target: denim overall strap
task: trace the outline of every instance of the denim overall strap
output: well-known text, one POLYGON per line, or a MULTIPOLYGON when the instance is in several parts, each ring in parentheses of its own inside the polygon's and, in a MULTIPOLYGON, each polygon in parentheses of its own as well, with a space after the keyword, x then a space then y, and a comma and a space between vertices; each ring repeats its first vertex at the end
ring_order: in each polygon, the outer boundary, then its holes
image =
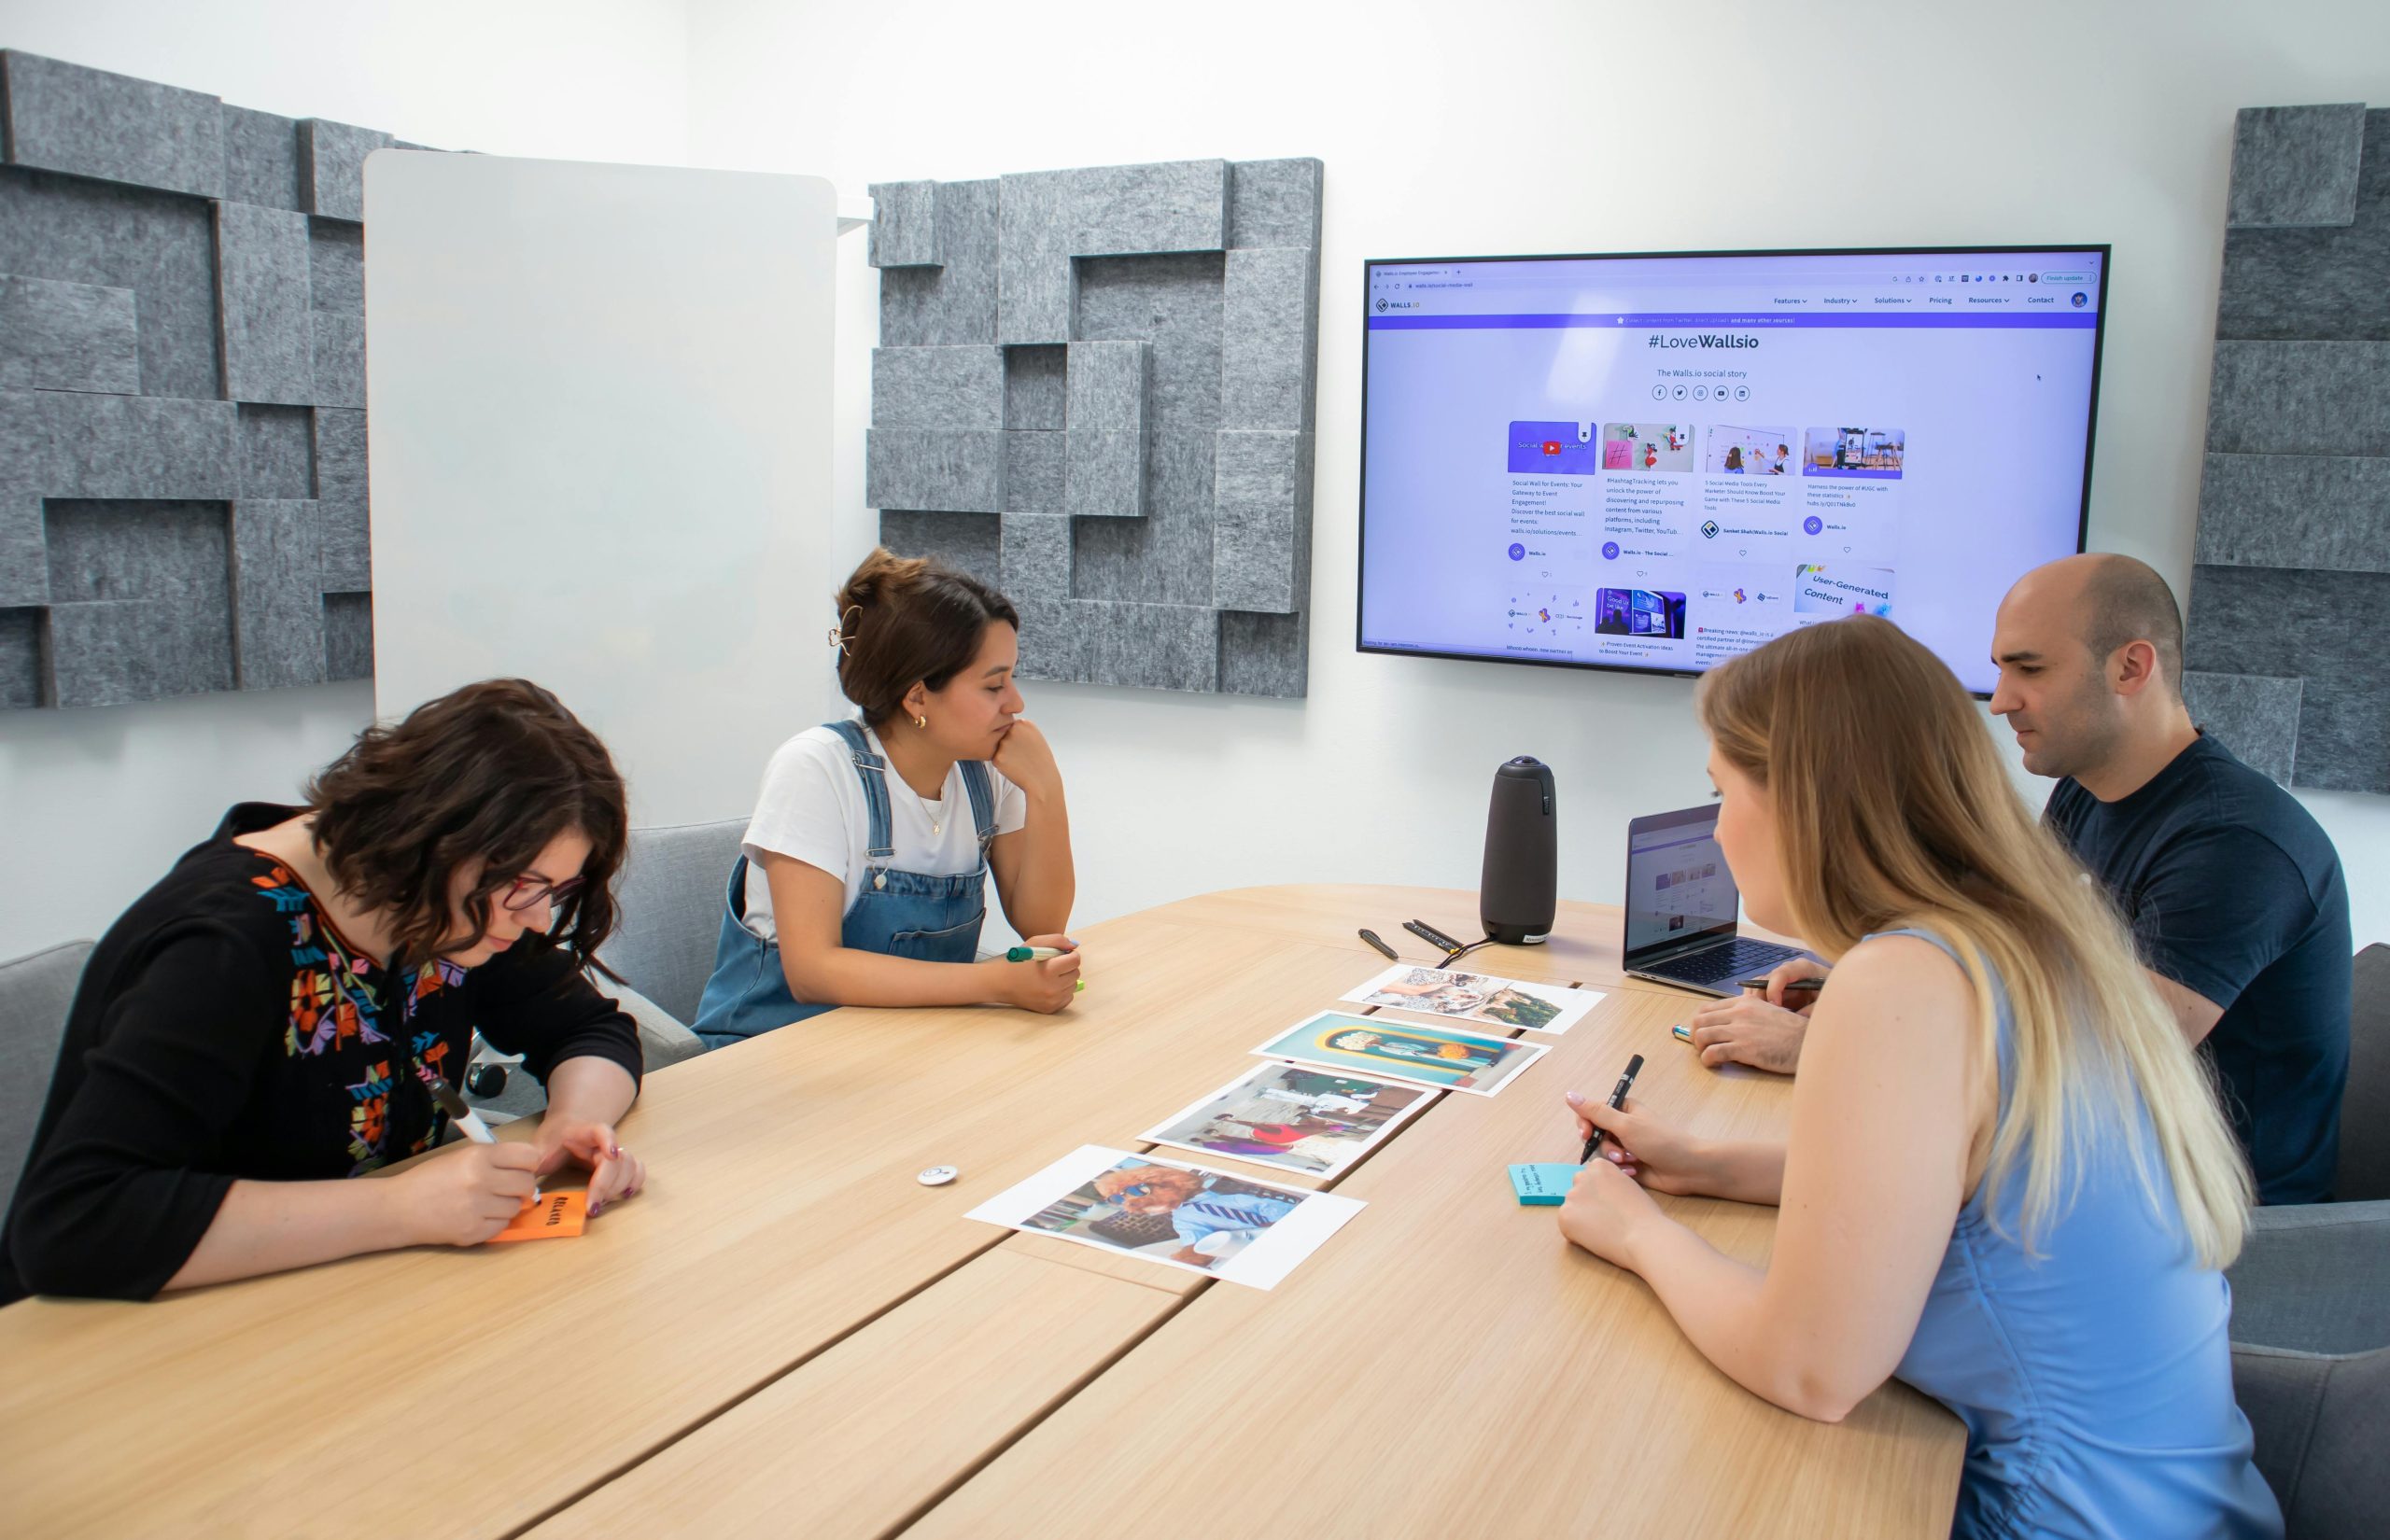
POLYGON ((995 818, 995 798, 988 766, 983 761, 962 761, 958 764, 969 801, 983 863, 989 844, 994 836, 995 818))
POLYGON ((887 784, 887 760, 872 752, 862 724, 849 719, 825 724, 846 744, 865 795, 867 817, 866 860, 877 865, 893 855, 891 806, 887 784))

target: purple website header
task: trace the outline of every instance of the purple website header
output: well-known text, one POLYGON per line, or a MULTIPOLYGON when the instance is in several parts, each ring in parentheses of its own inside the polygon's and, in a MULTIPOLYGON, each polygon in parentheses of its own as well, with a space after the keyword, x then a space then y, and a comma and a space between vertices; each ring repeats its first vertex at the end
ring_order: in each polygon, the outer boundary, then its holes
POLYGON ((1764 313, 1519 314, 1412 315, 1375 315, 1368 317, 1369 329, 1539 329, 1720 327, 1743 328, 1983 328, 2088 329, 2097 326, 2097 314, 2087 309, 2025 313, 2012 312, 1815 313, 1811 314, 1764 313))

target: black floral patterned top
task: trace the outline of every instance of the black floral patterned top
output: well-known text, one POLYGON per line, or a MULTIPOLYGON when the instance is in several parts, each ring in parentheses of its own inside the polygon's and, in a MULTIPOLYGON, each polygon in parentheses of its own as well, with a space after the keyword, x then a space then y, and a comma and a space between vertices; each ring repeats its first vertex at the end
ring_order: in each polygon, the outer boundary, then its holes
POLYGON ((570 952, 529 941, 470 970, 441 960, 396 975, 349 946, 288 868, 232 837, 280 824, 302 809, 244 803, 111 927, 90 958, 71 1011, 58 1065, 10 1211, 0 1258, 0 1302, 32 1292, 120 1298, 152 1297, 191 1254, 234 1180, 318 1180, 356 1176, 435 1144, 445 1124, 425 1091, 400 1079, 431 1071, 458 1079, 475 1027, 542 1081, 565 1059, 595 1055, 641 1073, 633 1022, 586 981, 570 952))

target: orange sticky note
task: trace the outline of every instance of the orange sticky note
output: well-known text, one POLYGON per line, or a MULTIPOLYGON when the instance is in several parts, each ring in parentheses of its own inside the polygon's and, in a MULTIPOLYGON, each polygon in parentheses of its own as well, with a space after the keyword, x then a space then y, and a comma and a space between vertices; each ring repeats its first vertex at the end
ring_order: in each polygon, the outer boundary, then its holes
POLYGON ((506 1227, 489 1239, 493 1243, 577 1237, 583 1234, 587 1219, 585 1191, 575 1190, 550 1193, 524 1207, 506 1227))

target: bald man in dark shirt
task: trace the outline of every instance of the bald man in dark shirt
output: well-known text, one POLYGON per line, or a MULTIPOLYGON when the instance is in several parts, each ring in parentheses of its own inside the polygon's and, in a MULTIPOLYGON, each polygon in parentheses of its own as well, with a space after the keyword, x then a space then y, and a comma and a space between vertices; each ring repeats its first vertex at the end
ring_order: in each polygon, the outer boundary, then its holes
MULTIPOLYGON (((2130 925, 2156 989, 2214 1071, 2225 1109, 2249 1158, 2263 1203, 2317 1202, 2330 1197, 2351 1025, 2352 948, 2347 890, 2332 842, 2297 799, 2195 727, 2181 694, 2183 624, 2172 593, 2157 571, 2128 556, 2087 553, 2029 571, 2001 604, 1992 648, 2001 679, 1989 706, 2016 732, 2027 770, 2058 778, 2044 820, 2110 892, 2130 925)), ((1790 1073, 1797 1063, 1805 1016, 1785 1009, 1784 984, 1823 972, 1807 959, 1778 970, 1766 995, 1717 1002, 1694 1017, 1694 1041, 1706 1063, 1741 1062, 1790 1073)))

